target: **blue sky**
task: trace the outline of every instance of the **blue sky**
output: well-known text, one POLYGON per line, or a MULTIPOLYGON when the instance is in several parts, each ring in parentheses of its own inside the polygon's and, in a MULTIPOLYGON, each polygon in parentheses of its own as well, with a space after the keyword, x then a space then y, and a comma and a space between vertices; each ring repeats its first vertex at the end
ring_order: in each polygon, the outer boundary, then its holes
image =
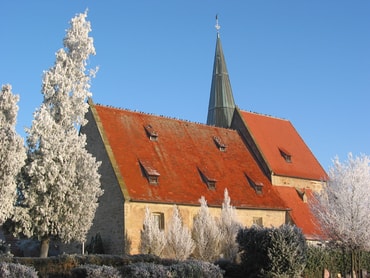
POLYGON ((91 86, 94 102, 129 109, 204 123, 206 119, 216 38, 215 15, 219 15, 221 39, 236 103, 241 109, 256 112, 290 120, 324 168, 328 169, 337 154, 342 161, 346 159, 349 151, 356 155, 363 153, 370 155, 369 93, 370 89, 370 0, 351 1, 337 0, 189 0, 137 0, 133 1, 113 0, 106 1, 80 0, 13 0, 0 2, 0 85, 10 83, 13 87, 13 92, 20 95, 17 131, 24 137, 24 128, 31 125, 33 113, 42 101, 41 89, 42 73, 54 65, 56 51, 60 48, 71 18, 87 9, 97 55, 89 60, 91 67, 99 66, 99 71, 91 86))

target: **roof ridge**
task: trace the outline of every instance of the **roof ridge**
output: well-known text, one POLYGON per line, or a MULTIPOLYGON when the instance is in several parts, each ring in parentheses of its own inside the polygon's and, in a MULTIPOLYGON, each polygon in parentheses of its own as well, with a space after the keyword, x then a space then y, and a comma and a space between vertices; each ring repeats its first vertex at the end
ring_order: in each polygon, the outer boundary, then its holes
POLYGON ((263 113, 253 111, 249 111, 243 110, 241 109, 242 112, 246 112, 262 116, 264 116, 272 118, 286 121, 290 122, 291 121, 285 118, 271 115, 263 113))
POLYGON ((152 116, 158 117, 166 119, 176 120, 178 121, 190 123, 204 126, 220 128, 230 130, 230 129, 233 130, 235 129, 229 128, 220 127, 213 125, 208 125, 205 123, 188 120, 170 116, 156 114, 154 113, 150 113, 132 109, 119 107, 97 103, 94 105, 107 108, 124 111, 130 112, 152 116))

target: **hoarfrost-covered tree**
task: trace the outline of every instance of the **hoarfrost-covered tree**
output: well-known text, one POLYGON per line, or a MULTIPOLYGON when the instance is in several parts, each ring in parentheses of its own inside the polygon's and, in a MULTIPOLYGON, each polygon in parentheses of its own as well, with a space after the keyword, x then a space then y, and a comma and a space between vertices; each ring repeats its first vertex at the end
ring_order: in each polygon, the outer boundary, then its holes
POLYGON ((9 217, 11 216, 16 199, 16 177, 19 173, 21 168, 24 164, 26 156, 23 140, 16 132, 15 128, 18 109, 17 102, 19 101, 19 97, 13 94, 11 85, 7 84, 8 85, 3 85, 0 94, 0 174, 0 226, 9 217))
POLYGON ((340 245, 347 250, 350 250, 352 255, 361 250, 370 250, 370 157, 365 154, 355 157, 349 152, 348 160, 342 163, 337 156, 333 161, 333 165, 329 170, 329 179, 322 192, 316 195, 316 197, 310 204, 313 211, 320 223, 322 228, 333 242, 340 245))
POLYGON ((140 253, 145 254, 151 254, 161 256, 163 252, 164 248, 166 244, 166 239, 164 231, 161 230, 155 218, 148 207, 146 207, 144 220, 143 224, 143 228, 141 231, 140 244, 139 249, 140 253))
POLYGON ((95 54, 93 39, 89 37, 90 27, 90 22, 86 21, 87 13, 76 15, 70 22, 71 26, 64 39, 64 47, 56 53, 56 61, 53 67, 44 73, 42 91, 44 98, 40 107, 35 113, 31 128, 26 130, 27 134, 28 155, 27 162, 22 171, 23 181, 19 188, 22 199, 14 218, 16 224, 16 232, 41 240, 41 246, 40 257, 47 257, 50 238, 56 238, 66 243, 73 241, 84 242, 93 220, 98 203, 98 198, 103 193, 100 187, 100 176, 98 172, 99 163, 86 149, 86 137, 79 134, 78 127, 85 124, 84 116, 88 108, 86 101, 91 95, 89 88, 91 79, 95 73, 94 69, 87 72, 86 66, 88 57, 95 54))
POLYGON ((213 262, 220 257, 221 251, 221 243, 222 235, 215 218, 211 214, 207 205, 207 202, 203 196, 199 199, 201 205, 198 213, 194 218, 192 232, 192 237, 195 243, 195 248, 193 254, 193 256, 197 259, 205 261, 213 262))
POLYGON ((231 200, 228 193, 228 189, 225 189, 224 194, 224 200, 222 205, 221 216, 219 220, 219 228, 221 232, 221 253, 223 257, 231 261, 235 260, 237 254, 239 249, 239 247, 236 241, 236 237, 238 233, 242 226, 237 220, 237 217, 235 209, 231 204, 231 200))
POLYGON ((180 260, 186 260, 192 253, 194 249, 194 242, 191 236, 190 230, 185 226, 184 226, 177 206, 175 205, 173 208, 173 214, 171 219, 168 225, 168 229, 166 235, 166 244, 164 252, 166 257, 175 259, 180 260))

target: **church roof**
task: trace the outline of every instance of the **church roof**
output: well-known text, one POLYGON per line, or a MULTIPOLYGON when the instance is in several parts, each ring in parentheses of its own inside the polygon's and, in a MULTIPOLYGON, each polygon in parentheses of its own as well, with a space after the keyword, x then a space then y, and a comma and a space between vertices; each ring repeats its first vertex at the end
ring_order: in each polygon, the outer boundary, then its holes
POLYGON ((323 231, 319 227, 318 221, 317 220, 312 213, 309 207, 309 201, 313 196, 312 190, 308 189, 303 190, 297 189, 293 187, 279 186, 275 187, 278 192, 280 196, 284 201, 291 209, 289 213, 291 219, 294 224, 300 228, 307 239, 312 240, 322 239, 325 238, 323 231))
POLYGON ((259 150, 267 163, 271 171, 276 175, 316 180, 326 179, 327 175, 325 171, 315 157, 309 148, 293 126, 290 121, 260 114, 244 111, 240 111, 244 121, 259 150))
POLYGON ((123 110, 90 103, 94 117, 107 149, 111 149, 114 159, 113 166, 122 178, 121 187, 126 199, 134 201, 199 205, 198 199, 203 195, 210 206, 220 206, 223 200, 225 187, 227 188, 233 205, 240 208, 251 208, 285 210, 289 209, 280 198, 268 179, 263 173, 242 141, 237 131, 170 118, 123 110))
POLYGON ((207 121, 207 125, 214 125, 220 127, 230 127, 231 122, 235 108, 235 104, 228 72, 226 65, 225 58, 223 52, 221 41, 219 34, 217 34, 216 48, 215 53, 213 71, 211 87, 209 103, 207 121))

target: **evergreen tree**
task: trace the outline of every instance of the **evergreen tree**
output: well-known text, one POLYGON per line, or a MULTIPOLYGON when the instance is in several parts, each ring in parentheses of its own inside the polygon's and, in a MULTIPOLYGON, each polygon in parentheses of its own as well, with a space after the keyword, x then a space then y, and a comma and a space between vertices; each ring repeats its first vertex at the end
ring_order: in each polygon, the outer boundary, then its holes
POLYGON ((154 216, 153 216, 148 207, 146 207, 145 216, 143 224, 143 228, 141 231, 140 244, 139 249, 141 254, 151 254, 161 256, 163 252, 166 243, 166 239, 164 231, 162 231, 155 220, 154 216))
POLYGON ((16 200, 16 177, 18 174, 25 161, 26 155, 25 149, 23 144, 23 140, 16 132, 15 128, 18 109, 17 102, 19 101, 19 97, 13 94, 11 85, 3 85, 0 94, 0 175, 0 226, 9 217, 10 217, 13 211, 13 207, 16 200))
POLYGON ((191 236, 191 232, 187 227, 183 225, 181 217, 177 206, 175 205, 173 208, 173 214, 168 226, 168 229, 166 235, 166 244, 164 252, 167 257, 179 260, 186 260, 190 256, 194 249, 194 242, 191 236))
POLYGON ((221 241, 222 235, 220 230, 214 217, 210 213, 205 198, 202 196, 200 200, 199 200, 201 205, 198 214, 194 218, 193 226, 192 231, 192 237, 195 243, 195 248, 193 254, 193 256, 197 259, 205 261, 213 262, 220 257, 221 251, 221 241))
POLYGON ((224 258, 232 261, 235 260, 237 254, 239 249, 239 247, 236 241, 236 237, 238 233, 242 226, 237 220, 237 217, 235 209, 231 204, 231 200, 228 194, 228 190, 225 188, 224 195, 224 200, 222 205, 221 216, 219 222, 219 228, 221 232, 221 253, 224 258))
POLYGON ((19 188, 23 198, 14 219, 17 224, 17 231, 29 237, 35 237, 41 240, 41 257, 47 257, 50 238, 54 237, 67 243, 73 241, 84 242, 92 223, 98 203, 98 198, 102 193, 98 171, 99 164, 86 149, 86 137, 78 133, 78 127, 85 124, 84 116, 88 109, 87 98, 91 96, 89 83, 95 72, 85 68, 88 57, 95 54, 92 37, 87 36, 91 30, 90 22, 86 21, 87 13, 76 15, 70 22, 71 26, 64 39, 64 47, 56 53, 56 61, 53 67, 44 73, 42 92, 44 98, 40 107, 35 113, 31 128, 27 130, 28 159, 23 171, 23 185, 19 188))

